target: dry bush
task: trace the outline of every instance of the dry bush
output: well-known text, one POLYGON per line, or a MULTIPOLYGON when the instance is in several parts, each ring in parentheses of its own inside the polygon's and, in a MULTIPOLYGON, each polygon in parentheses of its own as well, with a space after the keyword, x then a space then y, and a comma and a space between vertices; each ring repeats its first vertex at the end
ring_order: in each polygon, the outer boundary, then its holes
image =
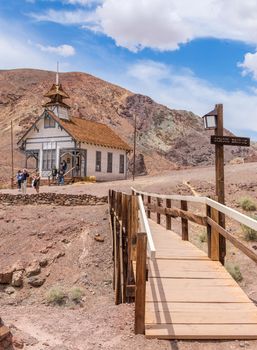
POLYGON ((234 279, 235 281, 239 282, 243 280, 243 278, 242 274, 240 270, 240 267, 237 265, 230 264, 226 264, 226 268, 227 270, 234 279))
POLYGON ((255 211, 256 209, 256 203, 249 197, 243 197, 239 200, 239 204, 242 209, 246 211, 255 211))

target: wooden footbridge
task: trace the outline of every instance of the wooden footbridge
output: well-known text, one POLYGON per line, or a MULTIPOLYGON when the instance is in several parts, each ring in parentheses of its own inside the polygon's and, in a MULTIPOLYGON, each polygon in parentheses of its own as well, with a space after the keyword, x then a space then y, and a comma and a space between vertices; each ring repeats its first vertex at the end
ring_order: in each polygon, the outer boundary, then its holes
POLYGON ((114 273, 113 284, 116 304, 135 301, 135 333, 144 334, 149 338, 155 337, 165 339, 257 339, 257 308, 226 270, 222 264, 224 260, 224 254, 222 240, 227 240, 257 263, 257 255, 234 235, 223 227, 224 217, 257 230, 257 221, 234 210, 205 197, 182 196, 178 195, 161 195, 142 192, 132 189, 132 195, 109 190, 110 221, 113 238, 113 249, 114 273), (206 227, 207 233, 208 255, 189 242, 189 221, 201 226, 206 227), (176 233, 172 230, 173 226, 176 231, 180 225, 180 231, 176 233), (199 214, 199 204, 202 208, 199 214))

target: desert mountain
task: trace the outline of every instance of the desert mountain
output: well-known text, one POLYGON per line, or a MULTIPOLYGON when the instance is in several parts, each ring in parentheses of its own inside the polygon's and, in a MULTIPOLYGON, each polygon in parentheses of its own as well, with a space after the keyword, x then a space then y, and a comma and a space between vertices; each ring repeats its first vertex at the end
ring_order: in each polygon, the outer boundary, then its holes
MULTIPOLYGON (((182 166, 206 165, 212 163, 214 158, 214 147, 210 145, 210 134, 204 131, 201 118, 190 112, 170 109, 155 102, 149 97, 133 93, 125 89, 84 73, 73 72, 60 74, 60 81, 71 98, 68 102, 72 108, 72 115, 101 122, 108 125, 132 146, 133 138, 134 118, 137 117, 137 163, 139 173, 146 170, 149 174, 182 166)), ((10 121, 13 120, 15 151, 15 168, 22 167, 24 163, 23 155, 18 151, 16 143, 19 138, 43 111, 42 105, 48 100, 43 97, 55 80, 55 73, 46 71, 26 69, 0 71, 0 179, 7 179, 10 175, 10 121)), ((245 157, 255 152, 253 149, 242 149, 233 147, 226 149, 226 160, 240 156, 245 157)))

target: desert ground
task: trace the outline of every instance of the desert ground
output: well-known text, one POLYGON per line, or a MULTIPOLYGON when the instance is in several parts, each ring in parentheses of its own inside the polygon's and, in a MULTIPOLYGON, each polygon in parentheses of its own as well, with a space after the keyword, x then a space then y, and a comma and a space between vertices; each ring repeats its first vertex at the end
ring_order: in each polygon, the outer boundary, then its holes
MULTIPOLYGON (((36 274, 36 280, 41 286, 31 285, 31 276, 24 280, 23 287, 11 287, 5 284, 0 285, 0 316, 12 332, 14 341, 13 349, 19 348, 35 350, 69 350, 118 349, 202 350, 257 349, 257 341, 175 341, 147 340, 143 335, 134 335, 134 304, 126 304, 115 306, 112 285, 112 252, 108 218, 108 205, 86 206, 28 205, 11 206, 2 202, 0 206, 0 270, 8 269, 9 266, 17 265, 28 269, 34 278, 33 271, 40 267, 36 274), (51 300, 52 293, 58 294, 59 298, 55 304, 51 300)), ((64 186, 41 186, 41 192, 51 192, 77 194, 85 193, 100 196, 107 195, 109 188, 129 192, 131 185, 140 190, 158 193, 171 193, 192 194, 189 185, 200 195, 214 195, 214 167, 186 169, 168 172, 154 176, 137 177, 135 181, 129 180, 100 183, 81 183, 64 186)), ((247 196, 257 203, 257 163, 225 165, 226 193, 227 205, 242 211, 238 203, 241 197, 247 196)), ((251 299, 257 304, 257 278, 256 265, 236 249, 228 245, 227 263, 239 265, 243 278, 239 283, 251 299)), ((201 241, 199 227, 190 225, 190 239, 202 249, 206 249, 206 243, 201 241)), ((241 237, 240 227, 235 227, 229 221, 228 226, 237 230, 237 234, 241 237)), ((0 190, 0 192, 18 194, 17 190, 0 190)), ((29 188, 27 193, 34 193, 33 189, 29 188)))

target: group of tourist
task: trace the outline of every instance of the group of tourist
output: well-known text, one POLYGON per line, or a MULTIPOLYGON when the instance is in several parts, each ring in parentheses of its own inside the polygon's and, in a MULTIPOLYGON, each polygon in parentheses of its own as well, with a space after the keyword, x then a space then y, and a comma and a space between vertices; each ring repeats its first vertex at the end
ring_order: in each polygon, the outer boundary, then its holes
POLYGON ((54 182, 59 185, 64 185, 64 176, 66 172, 67 168, 67 162, 64 160, 60 165, 60 169, 57 169, 56 166, 53 167, 52 172, 52 178, 53 182, 54 182))
MULTIPOLYGON (((26 168, 22 170, 18 170, 17 175, 16 175, 18 191, 22 191, 22 194, 26 194, 27 190, 27 184, 29 176, 30 176, 26 168)), ((67 169, 67 163, 65 160, 60 164, 60 168, 59 170, 55 167, 53 167, 52 172, 52 178, 53 182, 57 182, 55 183, 59 185, 64 185, 64 176, 67 169)), ((40 181, 40 176, 39 172, 36 172, 32 174, 32 188, 34 188, 35 189, 37 193, 39 193, 40 181)))
MULTIPOLYGON (((26 168, 22 170, 18 170, 17 175, 16 175, 18 191, 20 191, 23 193, 21 194, 26 194, 27 190, 27 184, 29 176, 30 176, 26 168)), ((35 192, 39 193, 40 180, 40 176, 38 172, 34 172, 32 176, 32 187, 37 191, 35 192)))

